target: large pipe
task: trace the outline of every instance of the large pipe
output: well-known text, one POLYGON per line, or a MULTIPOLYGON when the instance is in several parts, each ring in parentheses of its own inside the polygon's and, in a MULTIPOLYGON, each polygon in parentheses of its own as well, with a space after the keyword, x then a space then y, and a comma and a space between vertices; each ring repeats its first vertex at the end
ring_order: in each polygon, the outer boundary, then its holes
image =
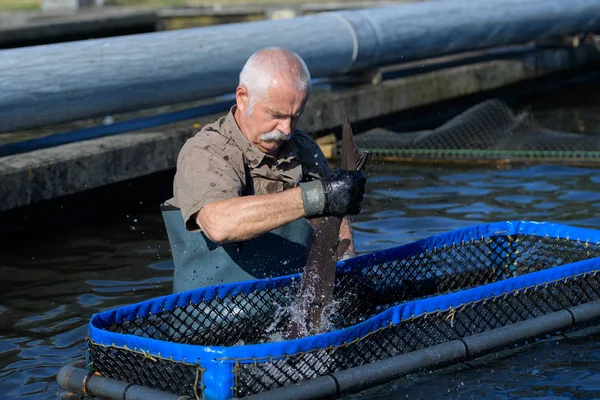
POLYGON ((328 77, 363 70, 367 68, 481 48, 486 48, 584 32, 600 30, 600 0, 492 0, 477 2, 470 0, 430 1, 364 10, 327 13, 293 19, 234 24, 75 42, 0 51, 0 132, 14 131, 74 120, 193 100, 232 92, 236 86, 240 69, 251 53, 268 46, 281 46, 296 51, 306 60, 313 77, 328 77))
POLYGON ((548 334, 553 334, 560 331, 564 332, 576 326, 600 320, 600 301, 594 301, 577 306, 478 334, 398 356, 338 372, 247 397, 246 400, 311 400, 338 397, 359 391, 397 379, 407 374, 421 370, 436 368, 453 364, 484 355, 513 344, 548 334))
POLYGON ((78 363, 72 363, 62 367, 57 374, 57 381, 60 387, 73 393, 84 394, 106 400, 178 400, 189 399, 189 396, 181 396, 156 390, 143 386, 131 384, 97 375, 83 368, 78 363))

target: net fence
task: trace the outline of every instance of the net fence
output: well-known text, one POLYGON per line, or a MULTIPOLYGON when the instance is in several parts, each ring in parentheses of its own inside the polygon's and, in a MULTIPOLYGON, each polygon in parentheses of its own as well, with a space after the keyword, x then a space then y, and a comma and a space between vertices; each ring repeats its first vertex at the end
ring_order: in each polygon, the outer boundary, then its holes
POLYGON ((515 113, 504 103, 499 100, 491 99, 474 106, 435 129, 412 132, 398 132, 377 128, 356 136, 355 140, 359 148, 376 156, 396 158, 403 160, 478 161, 553 162, 576 165, 600 164, 600 136, 582 133, 560 132, 543 127, 529 112, 515 113))
POLYGON ((499 297, 493 297, 430 314, 423 314, 383 328, 336 348, 319 349, 311 352, 295 354, 281 359, 257 363, 244 360, 236 360, 236 396, 242 397, 335 372, 396 356, 519 322, 573 306, 600 299, 600 276, 593 273, 583 275, 528 288, 520 291, 509 292, 499 297))
MULTIPOLYGON (((374 259, 363 258, 359 266, 338 273, 334 296, 335 310, 331 317, 332 330, 339 330, 369 319, 396 305, 441 294, 454 292, 600 256, 600 245, 585 240, 529 234, 499 234, 482 237, 456 238, 439 247, 418 251, 413 248, 374 259)), ((436 312, 413 316, 397 324, 386 323, 376 329, 338 345, 266 358, 231 357, 217 360, 231 365, 232 380, 231 397, 241 397, 401 354, 521 321, 599 298, 600 284, 595 272, 507 293, 436 312)), ((289 284, 272 284, 260 290, 234 292, 227 295, 212 295, 182 306, 163 308, 162 312, 133 315, 113 321, 103 329, 118 334, 155 339, 169 343, 208 346, 231 346, 273 342, 287 326, 299 279, 292 279, 289 284)), ((87 343, 89 368, 105 376, 178 394, 201 398, 206 387, 205 366, 198 360, 175 361, 167 355, 151 354, 138 348, 98 342, 91 336, 87 343)))

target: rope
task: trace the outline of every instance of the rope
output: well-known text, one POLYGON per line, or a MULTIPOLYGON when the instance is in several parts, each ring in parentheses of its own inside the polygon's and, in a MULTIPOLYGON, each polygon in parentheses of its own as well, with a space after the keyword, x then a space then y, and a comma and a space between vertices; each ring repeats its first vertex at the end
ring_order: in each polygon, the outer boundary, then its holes
POLYGON ((83 381, 83 385, 82 390, 85 396, 86 395, 93 395, 89 391, 87 387, 89 380, 92 376, 101 376, 101 374, 96 371, 89 371, 86 375, 83 381))

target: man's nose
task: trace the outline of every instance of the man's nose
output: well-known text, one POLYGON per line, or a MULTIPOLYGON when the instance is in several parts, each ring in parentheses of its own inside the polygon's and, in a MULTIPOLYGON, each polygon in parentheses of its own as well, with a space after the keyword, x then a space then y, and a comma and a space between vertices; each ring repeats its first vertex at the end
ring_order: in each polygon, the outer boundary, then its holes
POLYGON ((285 118, 287 119, 282 119, 279 124, 278 129, 281 132, 286 135, 288 135, 292 133, 291 120, 291 118, 285 118))

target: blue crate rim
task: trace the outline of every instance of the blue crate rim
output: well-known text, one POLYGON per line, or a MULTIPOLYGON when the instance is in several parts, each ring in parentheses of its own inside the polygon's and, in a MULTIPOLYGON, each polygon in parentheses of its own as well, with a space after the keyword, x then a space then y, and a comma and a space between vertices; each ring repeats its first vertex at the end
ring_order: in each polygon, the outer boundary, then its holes
MULTIPOLYGON (((117 321, 129 320, 160 313, 208 299, 220 298, 288 284, 290 280, 299 278, 299 274, 275 278, 213 286, 160 297, 123 307, 94 314, 89 322, 89 338, 95 343, 140 351, 144 353, 187 363, 222 362, 226 363, 264 359, 270 360, 329 347, 337 347, 363 337, 380 328, 403 321, 417 315, 445 310, 475 301, 500 295, 510 292, 595 271, 600 268, 600 257, 564 265, 457 292, 404 303, 386 310, 375 316, 358 324, 335 331, 288 341, 230 346, 217 346, 174 343, 127 334, 121 334, 101 329, 117 321)), ((341 272, 363 267, 365 263, 378 263, 399 255, 409 256, 426 251, 434 251, 448 243, 448 239, 460 243, 467 238, 476 238, 500 235, 514 235, 521 234, 557 238, 570 238, 584 242, 600 243, 600 231, 551 223, 528 221, 509 221, 464 228, 437 235, 404 245, 339 262, 338 267, 341 272)))

